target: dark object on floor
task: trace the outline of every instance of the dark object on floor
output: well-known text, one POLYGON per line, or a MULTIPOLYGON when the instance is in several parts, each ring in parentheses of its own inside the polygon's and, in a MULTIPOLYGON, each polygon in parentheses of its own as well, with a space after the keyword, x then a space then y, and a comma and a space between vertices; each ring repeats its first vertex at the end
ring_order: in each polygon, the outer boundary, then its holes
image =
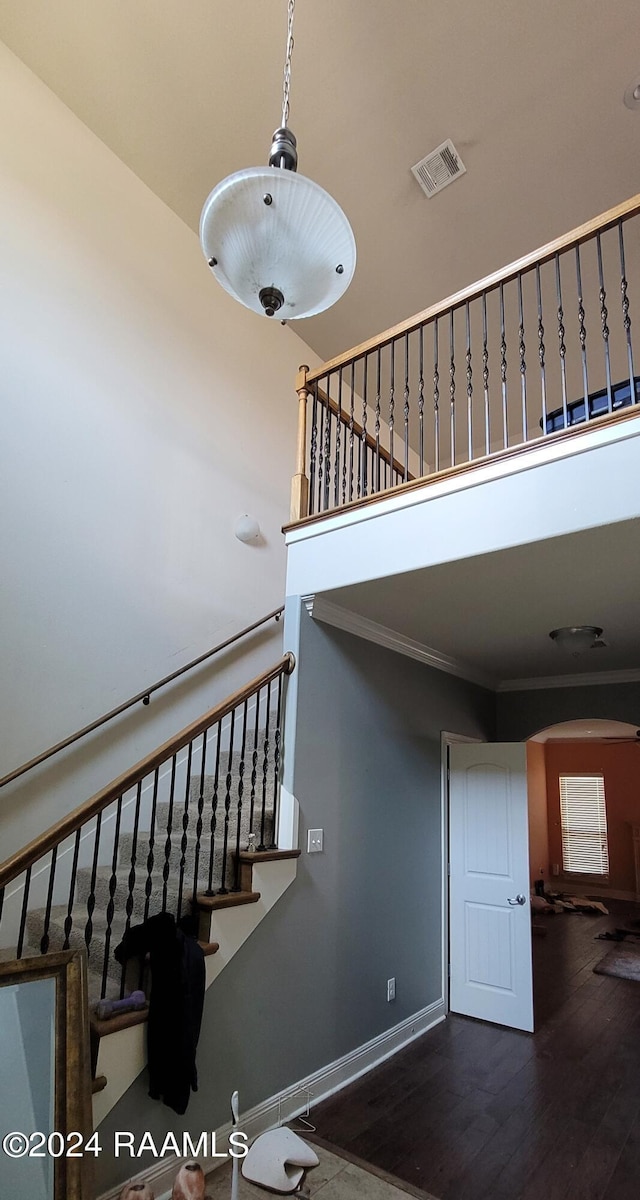
POLYGON ((152 1099, 160 1099, 181 1116, 186 1110, 192 1089, 197 1091, 196 1052, 204 1004, 205 976, 204 955, 194 936, 177 927, 174 917, 168 913, 160 913, 129 929, 115 952, 116 960, 121 963, 132 957, 144 958, 146 954, 150 955, 152 982, 147 1032, 149 1083, 149 1094, 152 1099))
POLYGON ((605 956, 593 969, 596 974, 601 974, 640 982, 640 948, 626 944, 611 949, 605 956))
POLYGON ((625 940, 625 935, 617 931, 613 932, 609 931, 604 931, 596 936, 594 940, 603 940, 620 942, 625 940))

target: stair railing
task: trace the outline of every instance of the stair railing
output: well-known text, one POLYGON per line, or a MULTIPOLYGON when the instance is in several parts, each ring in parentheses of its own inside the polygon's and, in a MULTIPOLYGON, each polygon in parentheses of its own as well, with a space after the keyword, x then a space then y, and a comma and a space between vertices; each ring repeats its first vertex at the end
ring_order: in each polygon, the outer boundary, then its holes
POLYGON ((4 776, 0 780, 0 787, 3 787, 101 727, 137 704, 149 705, 151 696, 156 692, 272 620, 279 621, 285 606, 280 606, 240 631, 138 693, 84 727, 62 740, 4 776))
POLYGON ((640 198, 639 194, 558 239, 312 371, 301 366, 296 383, 299 419, 296 471, 292 487, 291 522, 332 511, 447 470, 458 470, 497 454, 508 455, 541 438, 571 436, 595 419, 604 424, 628 415, 624 410, 640 404, 640 377, 635 377, 631 329, 631 283, 640 286, 640 198))
MULTIPOLYGON (((200 717, 0 865, 0 944, 16 956, 86 945, 90 971, 101 976, 101 997, 105 996, 115 938, 119 941, 134 920, 145 920, 156 912, 171 911, 178 920, 190 906, 197 908, 199 894, 207 897, 240 891, 240 843, 246 839, 259 851, 276 848, 282 732, 284 682, 295 666, 294 656, 288 652, 271 668, 200 717)), ((120 987, 124 991, 124 968, 120 987)))

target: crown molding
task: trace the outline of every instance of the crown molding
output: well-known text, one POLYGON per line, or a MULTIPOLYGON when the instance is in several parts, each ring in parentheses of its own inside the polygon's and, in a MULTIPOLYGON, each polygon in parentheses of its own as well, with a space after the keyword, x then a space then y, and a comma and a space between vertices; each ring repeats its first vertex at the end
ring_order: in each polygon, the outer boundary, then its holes
POLYGON ((609 684, 631 683, 640 681, 640 668, 615 670, 606 672, 598 672, 517 679, 508 679, 500 681, 495 689, 499 692, 506 692, 586 686, 595 686, 609 684))
POLYGON ((322 595, 311 594, 300 597, 310 616, 322 622, 448 673, 498 693, 640 682, 640 668, 615 670, 611 671, 498 680, 477 670, 465 663, 361 615, 334 603, 322 595))
POLYGON ((496 690, 496 680, 477 671, 466 664, 420 642, 414 640, 370 619, 342 607, 320 595, 302 597, 302 601, 313 618, 435 668, 490 690, 496 690))

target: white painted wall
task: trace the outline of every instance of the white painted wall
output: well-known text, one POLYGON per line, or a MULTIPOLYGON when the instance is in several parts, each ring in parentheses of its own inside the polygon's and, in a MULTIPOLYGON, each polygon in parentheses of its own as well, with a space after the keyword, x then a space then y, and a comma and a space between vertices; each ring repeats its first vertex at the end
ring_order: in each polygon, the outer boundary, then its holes
MULTIPOLYGON (((0 43, 0 272, 0 337, 1 669, 0 776, 282 602, 286 554, 280 526, 287 520, 297 418, 294 378, 299 363, 317 361, 294 331, 244 311, 212 282, 195 235, 0 43), (232 535, 235 518, 245 511, 257 517, 264 533, 263 545, 245 547, 232 535)), ((269 636, 254 637, 249 653, 225 655, 219 671, 201 670, 197 680, 173 690, 52 766, 0 792, 0 860, 280 654, 281 633, 275 625, 269 636)))

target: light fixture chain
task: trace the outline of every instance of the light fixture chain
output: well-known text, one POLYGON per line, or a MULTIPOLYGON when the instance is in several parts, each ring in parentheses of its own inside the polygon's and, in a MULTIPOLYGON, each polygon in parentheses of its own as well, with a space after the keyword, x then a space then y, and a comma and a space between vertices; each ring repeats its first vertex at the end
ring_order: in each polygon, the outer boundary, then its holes
POLYGON ((294 46, 293 29, 293 24, 295 4, 295 0, 288 0, 288 15, 287 38, 283 85, 283 94, 282 127, 287 129, 289 120, 290 104, 289 96, 290 92, 291 66, 292 55, 294 46))

